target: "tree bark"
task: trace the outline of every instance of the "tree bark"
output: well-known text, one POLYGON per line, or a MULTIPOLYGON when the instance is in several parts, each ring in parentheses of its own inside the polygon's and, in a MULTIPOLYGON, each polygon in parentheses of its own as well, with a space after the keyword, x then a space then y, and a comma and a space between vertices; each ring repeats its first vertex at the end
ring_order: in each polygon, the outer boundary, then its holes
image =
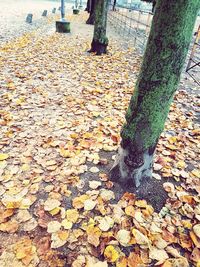
POLYGON ((88 20, 87 19, 86 24, 94 25, 95 19, 95 2, 98 0, 89 0, 91 1, 90 4, 90 9, 89 13, 90 13, 88 20))
POLYGON ((114 0, 113 5, 113 9, 111 10, 115 11, 116 4, 116 0, 114 0))
POLYGON ((87 0, 87 4, 85 10, 86 11, 89 13, 90 13, 91 4, 91 0, 87 0))
POLYGON ((108 7, 108 0, 96 0, 95 11, 95 21, 93 39, 91 45, 91 50, 88 52, 94 52, 98 55, 100 55, 107 52, 108 39, 106 36, 107 19, 108 7))
POLYGON ((156 0, 153 0, 152 5, 152 13, 156 12, 155 11, 156 4, 156 0))
POLYGON ((164 124, 168 114, 170 105, 179 82, 182 69, 185 61, 189 46, 195 21, 200 4, 200 0, 178 0, 174 1, 164 0, 158 0, 157 2, 150 33, 140 72, 139 77, 126 114, 126 122, 123 127, 121 134, 122 140, 117 159, 111 171, 111 179, 121 181, 124 185, 130 181, 138 188, 142 182, 147 182, 151 177, 153 159, 153 155, 160 135, 164 128, 164 124))

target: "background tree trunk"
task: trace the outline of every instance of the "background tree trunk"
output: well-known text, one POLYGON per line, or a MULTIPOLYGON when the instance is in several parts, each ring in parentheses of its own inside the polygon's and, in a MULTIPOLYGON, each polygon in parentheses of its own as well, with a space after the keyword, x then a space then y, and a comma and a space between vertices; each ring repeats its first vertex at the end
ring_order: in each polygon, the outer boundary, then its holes
POLYGON ((115 11, 116 4, 116 0, 113 1, 113 6, 112 10, 115 11))
POLYGON ((156 2, 157 1, 153 0, 152 5, 152 13, 154 13, 155 12, 156 2))
POLYGON ((95 2, 98 0, 88 0, 91 1, 90 4, 90 9, 89 13, 90 13, 88 20, 87 19, 86 24, 89 24, 94 25, 95 19, 95 2))
POLYGON ((153 155, 160 135, 163 130, 165 121, 168 114, 170 105, 178 85, 182 69, 188 50, 196 17, 200 4, 200 0, 178 0, 174 1, 164 0, 158 0, 145 53, 138 80, 126 114, 126 121, 121 133, 122 140, 118 158, 111 172, 111 178, 120 181, 125 184, 130 181, 138 188, 143 180, 145 183, 151 176, 153 160, 153 155))
POLYGON ((100 55, 107 52, 108 39, 106 36, 107 17, 108 9, 108 0, 96 0, 95 11, 95 21, 93 38, 90 52, 96 52, 97 55, 100 55))
POLYGON ((87 0, 87 4, 85 10, 86 11, 89 13, 90 13, 91 5, 91 0, 87 0))

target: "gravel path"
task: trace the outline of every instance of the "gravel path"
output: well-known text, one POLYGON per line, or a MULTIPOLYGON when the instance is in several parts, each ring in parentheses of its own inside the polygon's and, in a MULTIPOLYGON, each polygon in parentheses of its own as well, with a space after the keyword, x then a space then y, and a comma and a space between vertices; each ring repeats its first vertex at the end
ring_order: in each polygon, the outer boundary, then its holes
MULTIPOLYGON (((32 0, 0 0, 0 26, 1 24, 0 31, 0 45, 14 38, 15 37, 19 36, 28 31, 30 31, 42 26, 47 23, 47 18, 41 16, 45 8, 48 12, 48 16, 56 16, 51 14, 54 7, 58 9, 61 3, 57 2, 48 1, 32 0), (31 24, 26 23, 25 20, 28 13, 33 13, 33 23, 31 24)), ((67 7, 68 9, 71 8, 72 4, 68 4, 67 7)), ((59 14, 59 11, 57 10, 56 14, 59 14)))

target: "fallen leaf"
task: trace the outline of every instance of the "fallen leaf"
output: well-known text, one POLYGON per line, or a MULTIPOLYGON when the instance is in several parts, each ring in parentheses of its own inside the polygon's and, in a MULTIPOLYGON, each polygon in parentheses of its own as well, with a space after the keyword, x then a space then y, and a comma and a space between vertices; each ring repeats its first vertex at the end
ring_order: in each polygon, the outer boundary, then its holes
POLYGON ((93 180, 95 181, 89 181, 89 187, 92 189, 96 189, 101 186, 101 182, 97 181, 93 180))
POLYGON ((66 216, 68 221, 74 223, 76 223, 79 217, 79 214, 77 210, 75 209, 68 209, 66 212, 66 216))
POLYGON ((119 258, 120 256, 118 252, 114 246, 110 245, 108 246, 107 246, 104 252, 104 256, 108 262, 112 262, 112 263, 116 262, 119 258))
POLYGON ((93 173, 98 173, 99 171, 100 170, 96 167, 91 167, 89 171, 93 173))
POLYGON ((99 220, 99 225, 97 226, 101 229, 100 230, 104 231, 108 231, 109 229, 113 227, 114 223, 114 220, 110 217, 107 216, 103 217, 103 218, 99 220))
POLYGON ((8 157, 9 159, 9 155, 7 154, 0 153, 0 161, 6 160, 8 157))
POLYGON ((187 259, 182 257, 183 258, 175 259, 170 259, 166 260, 162 266, 163 267, 180 267, 178 266, 183 267, 189 267, 189 263, 188 263, 187 259))
POLYGON ((60 224, 58 221, 52 221, 48 223, 47 230, 48 233, 54 233, 60 230, 61 226, 61 222, 60 224))
POLYGON ((68 219, 64 219, 61 223, 61 224, 64 228, 64 229, 68 230, 72 228, 73 224, 72 222, 67 220, 68 219))
POLYGON ((140 245, 145 245, 149 246, 150 242, 150 240, 143 234, 138 230, 136 229, 132 229, 132 233, 136 240, 136 243, 140 245))
POLYGON ((13 233, 17 232, 17 231, 19 227, 19 226, 18 222, 14 220, 10 220, 10 221, 3 223, 0 224, 0 231, 9 233, 13 233))
POLYGON ((161 263, 163 263, 166 259, 170 258, 169 257, 165 250, 163 249, 159 249, 155 247, 151 247, 149 251, 149 256, 151 259, 159 261, 161 263))
POLYGON ((126 247, 126 246, 130 245, 127 243, 129 243, 131 238, 130 233, 130 232, 124 229, 122 229, 118 231, 116 235, 116 238, 121 245, 126 247))
POLYGON ((56 232, 52 233, 51 238, 52 242, 51 243, 51 248, 55 248, 53 249, 61 247, 66 244, 68 236, 69 236, 69 233, 66 231, 57 231, 59 232, 54 233, 56 232))
POLYGON ((93 210, 95 207, 97 203, 97 202, 90 199, 87 199, 84 203, 84 210, 89 211, 93 210))
POLYGON ((44 210, 46 211, 50 211, 54 210, 54 209, 59 207, 61 205, 60 201, 56 200, 58 199, 52 199, 50 198, 46 200, 44 204, 44 210))
POLYGON ((193 230, 197 237, 200 238, 200 224, 197 224, 193 226, 193 230))
POLYGON ((100 240, 99 239, 101 235, 101 230, 99 229, 100 228, 93 225, 89 225, 86 230, 88 243, 89 243, 95 246, 96 247, 100 244, 100 240))

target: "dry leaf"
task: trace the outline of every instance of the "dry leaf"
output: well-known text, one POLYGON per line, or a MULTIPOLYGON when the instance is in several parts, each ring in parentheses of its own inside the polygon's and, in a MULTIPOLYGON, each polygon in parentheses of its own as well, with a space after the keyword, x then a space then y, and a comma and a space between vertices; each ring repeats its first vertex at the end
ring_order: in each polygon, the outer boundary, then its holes
POLYGON ((95 207, 97 203, 97 202, 90 199, 87 199, 84 203, 84 210, 89 211, 93 210, 95 207))
POLYGON ((131 238, 130 233, 130 232, 124 229, 122 229, 118 231, 116 235, 116 238, 121 245, 124 246, 128 246, 131 238))
POLYGON ((75 209, 68 209, 66 212, 66 216, 68 221, 74 223, 76 223, 79 217, 79 214, 77 210, 75 209))
POLYGON ((150 242, 150 240, 138 230, 137 229, 133 229, 132 232, 132 233, 135 238, 137 244, 141 245, 145 245, 149 246, 150 242))
POLYGON ((200 238, 200 224, 197 224, 193 226, 193 230, 197 237, 200 238))
POLYGON ((54 233, 60 230, 61 226, 61 222, 60 224, 58 221, 52 221, 48 223, 47 230, 48 233, 54 233))
POLYGON ((100 240, 99 239, 101 235, 101 230, 97 227, 93 225, 89 225, 86 230, 88 243, 89 243, 95 246, 96 247, 100 244, 100 240))
POLYGON ((59 207, 61 205, 60 201, 56 200, 58 199, 52 199, 50 198, 46 200, 44 204, 44 210, 49 211, 55 210, 54 209, 59 207))
POLYGON ((118 252, 114 246, 110 245, 108 246, 107 246, 104 252, 104 256, 108 262, 112 262, 112 263, 116 262, 119 258, 120 256, 118 252))
POLYGON ((9 156, 10 155, 6 154, 0 153, 0 161, 6 160, 9 156))
POLYGON ((169 257, 165 250, 163 249, 159 249, 155 247, 151 247, 149 251, 149 256, 150 258, 158 261, 162 263, 167 259, 169 258, 169 257))
POLYGON ((101 229, 100 230, 104 231, 108 231, 109 229, 113 227, 114 223, 113 219, 110 217, 106 216, 104 217, 99 220, 99 225, 97 226, 101 229))

